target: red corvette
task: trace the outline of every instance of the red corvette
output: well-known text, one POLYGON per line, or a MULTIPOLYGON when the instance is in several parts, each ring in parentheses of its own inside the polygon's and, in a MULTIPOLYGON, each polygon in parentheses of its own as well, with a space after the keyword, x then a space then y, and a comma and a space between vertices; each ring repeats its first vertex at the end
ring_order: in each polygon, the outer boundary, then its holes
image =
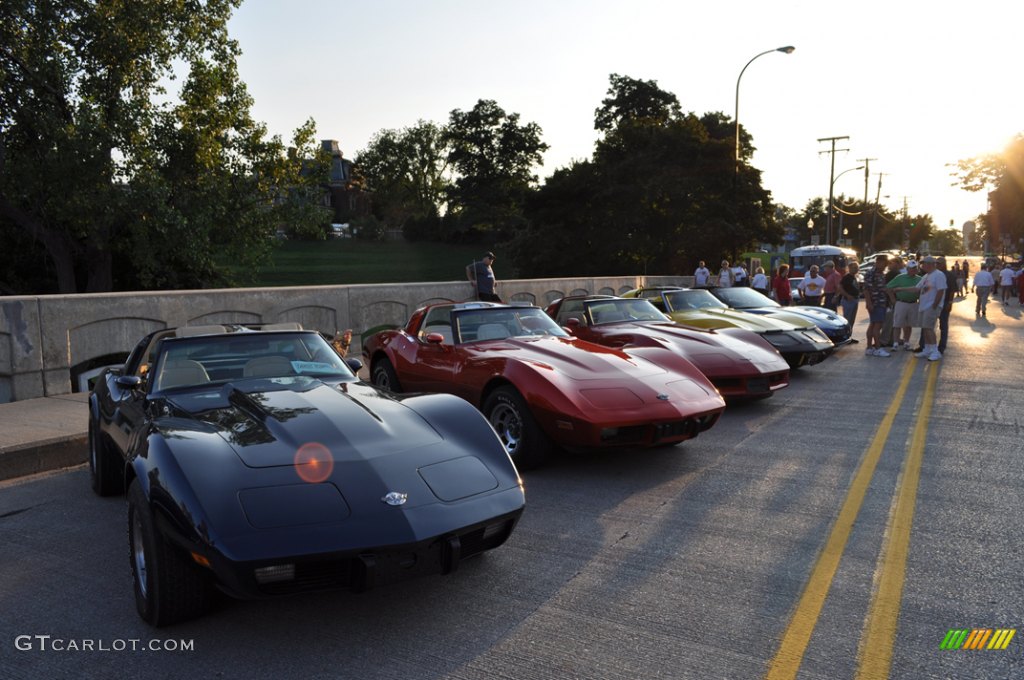
POLYGON ((691 362, 712 382, 722 395, 728 398, 766 398, 789 384, 789 366, 784 358, 757 333, 737 328, 710 330, 676 324, 646 299, 630 299, 599 295, 576 295, 557 300, 547 307, 546 313, 578 338, 606 346, 625 348, 633 355, 641 354, 646 347, 674 349, 691 362))
POLYGON ((700 371, 676 352, 663 350, 656 361, 573 338, 537 307, 475 302, 433 305, 415 311, 405 328, 378 333, 365 342, 364 351, 374 384, 395 391, 447 392, 464 398, 482 410, 517 465, 525 469, 541 463, 554 444, 575 448, 670 445, 696 436, 716 422, 726 404, 716 389, 700 371))

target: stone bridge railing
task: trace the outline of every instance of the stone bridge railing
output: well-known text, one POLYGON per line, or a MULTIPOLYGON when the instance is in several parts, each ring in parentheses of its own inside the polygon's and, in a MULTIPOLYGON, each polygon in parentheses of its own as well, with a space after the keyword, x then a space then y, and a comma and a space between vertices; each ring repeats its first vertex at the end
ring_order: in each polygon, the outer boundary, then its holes
MULTIPOLYGON (((329 334, 341 329, 353 328, 357 352, 360 336, 382 326, 403 325, 415 308, 431 302, 468 300, 473 293, 469 282, 453 282, 234 289, 68 295, 0 297, 0 403, 79 391, 79 377, 98 365, 120 362, 142 336, 154 330, 176 326, 227 323, 268 323, 294 321, 329 334)), ((617 294, 644 284, 687 284, 692 277, 632 277, 617 277, 510 280, 500 282, 499 291, 504 300, 527 301, 542 306, 564 295, 582 293, 617 294)))

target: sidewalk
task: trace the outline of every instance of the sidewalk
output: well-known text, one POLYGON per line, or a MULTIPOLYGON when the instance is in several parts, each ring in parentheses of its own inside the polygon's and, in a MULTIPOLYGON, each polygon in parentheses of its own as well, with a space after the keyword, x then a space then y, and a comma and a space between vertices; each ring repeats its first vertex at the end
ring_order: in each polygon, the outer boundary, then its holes
POLYGON ((0 481, 64 467, 74 466, 87 461, 88 393, 76 393, 60 396, 40 398, 0 404, 0 481))

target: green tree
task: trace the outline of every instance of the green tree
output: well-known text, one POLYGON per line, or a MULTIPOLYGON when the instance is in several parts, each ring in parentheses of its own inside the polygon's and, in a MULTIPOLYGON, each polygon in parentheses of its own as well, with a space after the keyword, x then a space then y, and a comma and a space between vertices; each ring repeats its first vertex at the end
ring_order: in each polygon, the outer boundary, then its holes
POLYGON ((1015 136, 1001 153, 984 155, 958 161, 954 175, 958 178, 961 187, 969 191, 988 191, 989 211, 979 220, 978 237, 988 241, 990 250, 998 251, 1008 243, 1013 250, 1024 241, 1024 132, 1015 136))
POLYGON ((769 194, 760 187, 760 171, 748 167, 737 179, 734 166, 732 131, 727 131, 722 114, 682 114, 674 95, 657 89, 656 83, 612 75, 608 96, 596 113, 595 127, 606 131, 596 145, 593 159, 559 171, 540 189, 529 210, 530 232, 516 240, 517 258, 527 275, 550 275, 558 264, 564 273, 587 274, 599 272, 629 274, 676 273, 691 269, 699 259, 713 261, 723 254, 744 250, 752 242, 781 242, 782 232, 775 222, 769 194), (524 257, 531 243, 564 244, 573 255, 559 263, 540 257, 524 257))
POLYGON ((284 223, 297 230, 314 230, 329 217, 319 205, 319 186, 326 178, 326 162, 316 154, 312 121, 299 128, 291 152, 248 115, 252 102, 237 72, 238 45, 227 36, 227 21, 240 0, 209 0, 200 4, 186 0, 72 0, 57 3, 11 0, 5 4, 0 33, 0 221, 6 231, 30 239, 48 257, 57 292, 102 291, 118 287, 192 287, 227 283, 216 262, 224 257, 252 268, 268 255, 274 229, 284 223), (178 73, 186 73, 178 98, 173 101, 165 89, 178 73))
POLYGON ((533 169, 542 164, 542 154, 549 146, 541 141, 542 129, 535 123, 520 123, 519 113, 506 113, 494 100, 480 100, 470 111, 453 110, 443 138, 450 146, 449 160, 456 174, 456 179, 449 193, 449 213, 460 231, 494 232, 496 242, 508 237, 521 226, 524 201, 538 181, 533 169))
POLYGON ((375 215, 389 224, 402 227, 408 237, 437 237, 438 217, 446 211, 446 197, 452 186, 448 157, 450 149, 445 138, 444 128, 436 123, 421 120, 414 126, 398 130, 381 130, 357 156, 356 164, 372 190, 375 215))

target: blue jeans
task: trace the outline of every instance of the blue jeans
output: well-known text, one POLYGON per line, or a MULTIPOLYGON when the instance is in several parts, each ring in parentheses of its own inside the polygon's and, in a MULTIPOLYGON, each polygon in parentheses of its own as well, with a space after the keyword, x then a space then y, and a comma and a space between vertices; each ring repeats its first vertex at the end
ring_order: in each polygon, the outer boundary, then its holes
POLYGON ((849 323, 852 328, 856 320, 859 304, 859 300, 850 300, 843 298, 841 302, 843 313, 843 315, 849 323))

